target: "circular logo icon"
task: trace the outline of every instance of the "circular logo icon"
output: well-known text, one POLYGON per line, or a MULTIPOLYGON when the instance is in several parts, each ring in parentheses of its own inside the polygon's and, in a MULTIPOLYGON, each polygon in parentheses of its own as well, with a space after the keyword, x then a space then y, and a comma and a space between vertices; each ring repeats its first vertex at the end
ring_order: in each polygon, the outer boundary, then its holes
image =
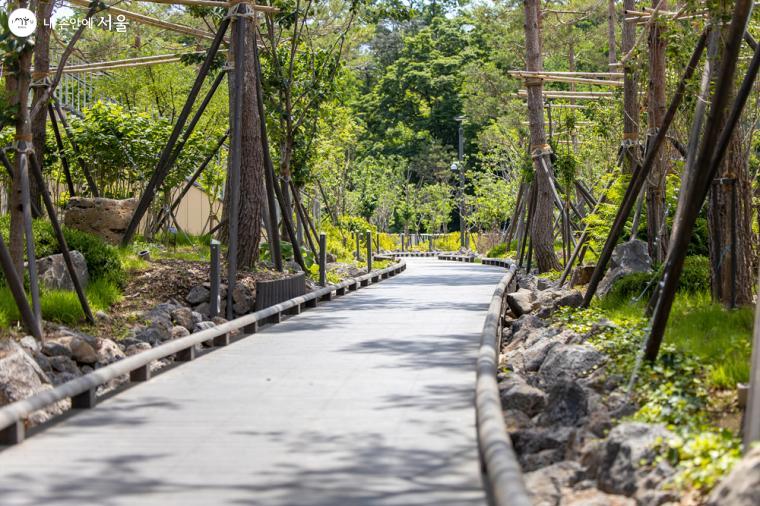
POLYGON ((8 21, 10 31, 15 35, 19 37, 27 37, 35 32, 37 25, 37 20, 35 15, 31 10, 24 8, 18 8, 11 12, 8 21))

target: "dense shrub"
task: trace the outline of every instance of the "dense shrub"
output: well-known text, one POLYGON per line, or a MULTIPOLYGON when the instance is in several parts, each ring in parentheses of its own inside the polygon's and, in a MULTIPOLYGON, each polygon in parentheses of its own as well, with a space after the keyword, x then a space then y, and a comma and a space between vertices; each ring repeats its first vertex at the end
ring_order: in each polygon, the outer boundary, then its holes
POLYGON ((507 250, 507 245, 504 243, 499 243, 489 250, 486 254, 487 257, 492 258, 497 258, 502 257, 506 254, 507 250))
MULTIPOLYGON (((91 280, 104 279, 121 286, 125 279, 117 249, 96 236, 74 229, 64 227, 63 231, 69 250, 77 250, 85 257, 87 264, 91 280)), ((52 225, 46 220, 39 219, 33 222, 33 235, 35 243, 35 254, 39 258, 62 252, 61 251, 52 229, 52 225)), ((10 216, 2 216, 0 220, 0 232, 5 240, 9 237, 10 216)))
MULTIPOLYGON (((710 264, 709 258, 702 256, 688 256, 685 260, 682 272, 679 281, 678 292, 683 293, 698 293, 710 291, 710 264)), ((660 272, 653 273, 636 273, 625 276, 615 282, 607 297, 612 300, 629 299, 638 297, 643 294, 643 298, 650 296, 657 280, 660 276, 660 272)))
POLYGON ((679 282, 679 292, 695 293, 704 292, 709 291, 711 286, 710 273, 710 259, 704 256, 688 256, 685 260, 683 270, 679 282))

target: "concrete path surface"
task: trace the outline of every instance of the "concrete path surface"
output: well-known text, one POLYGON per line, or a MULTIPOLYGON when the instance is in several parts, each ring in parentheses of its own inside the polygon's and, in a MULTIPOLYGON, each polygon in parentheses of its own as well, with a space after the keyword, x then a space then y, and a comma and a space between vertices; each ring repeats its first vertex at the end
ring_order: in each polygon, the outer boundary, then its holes
POLYGON ((487 305, 503 269, 429 259, 407 259, 408 269, 398 276, 327 303, 226 347, 168 371, 105 400, 94 409, 77 413, 20 444, 0 451, 0 505, 134 506, 151 505, 406 505, 461 506, 486 504, 480 480, 474 424, 475 359, 487 305))

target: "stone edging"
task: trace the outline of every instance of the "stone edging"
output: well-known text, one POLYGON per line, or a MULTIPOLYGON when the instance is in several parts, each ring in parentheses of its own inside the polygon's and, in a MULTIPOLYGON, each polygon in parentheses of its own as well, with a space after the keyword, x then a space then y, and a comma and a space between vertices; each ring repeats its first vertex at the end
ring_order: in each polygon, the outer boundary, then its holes
POLYGON ((230 341, 231 332, 242 330, 246 337, 257 332, 259 323, 280 323, 283 314, 299 314, 303 308, 316 307, 318 301, 332 300, 333 293, 338 296, 398 274, 406 269, 406 262, 402 261, 395 265, 310 292, 306 294, 175 340, 118 361, 85 375, 0 408, 0 445, 14 445, 22 442, 25 437, 25 419, 33 413, 70 397, 72 410, 93 408, 97 403, 96 388, 118 377, 129 374, 131 382, 142 382, 150 379, 150 363, 174 355, 177 362, 192 361, 195 357, 195 345, 209 343, 216 347, 226 346, 230 341))
POLYGON ((524 483, 521 470, 508 433, 503 414, 497 377, 497 373, 501 341, 502 314, 506 293, 515 286, 516 265, 502 259, 485 259, 484 264, 507 267, 508 271, 500 281, 492 297, 482 333, 477 362, 476 397, 476 420, 478 444, 484 483, 490 504, 497 506, 531 506, 531 501, 524 483))

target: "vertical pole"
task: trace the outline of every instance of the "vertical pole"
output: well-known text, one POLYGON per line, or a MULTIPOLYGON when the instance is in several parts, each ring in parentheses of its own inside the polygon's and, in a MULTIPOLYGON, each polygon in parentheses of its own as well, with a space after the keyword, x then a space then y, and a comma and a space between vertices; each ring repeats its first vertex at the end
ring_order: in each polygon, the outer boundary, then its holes
POLYGON ((41 309, 39 297, 39 288, 37 268, 32 223, 32 217, 30 193, 30 184, 28 166, 28 158, 27 151, 28 147, 26 141, 18 140, 18 154, 19 159, 18 163, 20 183, 22 196, 22 210, 24 221, 27 259, 29 278, 29 284, 32 301, 32 309, 37 321, 41 322, 41 309))
POLYGON ((372 244, 371 231, 367 230, 365 233, 366 240, 367 254, 367 272, 372 272, 372 244))
POLYGON ((220 241, 212 239, 210 243, 210 308, 209 312, 211 317, 218 316, 220 309, 220 295, 221 273, 220 250, 220 241))
POLYGON ((230 209, 228 215, 228 248, 227 303, 226 312, 228 321, 234 318, 234 306, 233 293, 235 288, 237 272, 238 239, 239 223, 241 154, 242 144, 242 113, 243 83, 245 68, 245 25, 243 16, 247 11, 247 4, 241 2, 237 7, 235 22, 234 59, 233 110, 233 123, 231 127, 231 137, 230 154, 231 158, 229 178, 231 183, 227 186, 233 191, 230 197, 230 209))
POLYGON ((405 246, 404 235, 405 234, 401 233, 399 235, 401 246, 401 252, 405 252, 405 246))
POLYGON ((754 324, 751 369, 749 381, 749 389, 746 409, 744 418, 743 435, 743 448, 745 453, 749 451, 751 443, 760 440, 760 297, 758 297, 756 308, 754 324))
POLYGON ((731 290, 730 307, 735 310, 737 306, 736 301, 737 261, 737 182, 737 178, 730 179, 731 187, 731 271, 731 290))
POLYGON ((53 230, 60 247, 62 255, 85 316, 90 323, 95 323, 95 319, 90 309, 89 304, 73 263, 68 246, 60 226, 55 207, 46 184, 43 177, 41 168, 35 154, 29 157, 31 171, 40 190, 47 213, 53 230))
POLYGON ((433 234, 429 234, 428 238, 429 240, 429 251, 434 251, 434 239, 433 234))
POLYGON ((19 310, 22 320, 27 330, 37 339, 42 339, 42 334, 40 320, 36 319, 26 297, 24 290, 22 281, 14 266, 13 261, 0 233, 0 266, 19 310))
POLYGON ((360 233, 356 231, 355 235, 356 245, 356 253, 355 251, 357 261, 361 261, 360 246, 360 233))
POLYGON ((319 286, 326 286, 326 235, 323 231, 319 235, 319 286))

